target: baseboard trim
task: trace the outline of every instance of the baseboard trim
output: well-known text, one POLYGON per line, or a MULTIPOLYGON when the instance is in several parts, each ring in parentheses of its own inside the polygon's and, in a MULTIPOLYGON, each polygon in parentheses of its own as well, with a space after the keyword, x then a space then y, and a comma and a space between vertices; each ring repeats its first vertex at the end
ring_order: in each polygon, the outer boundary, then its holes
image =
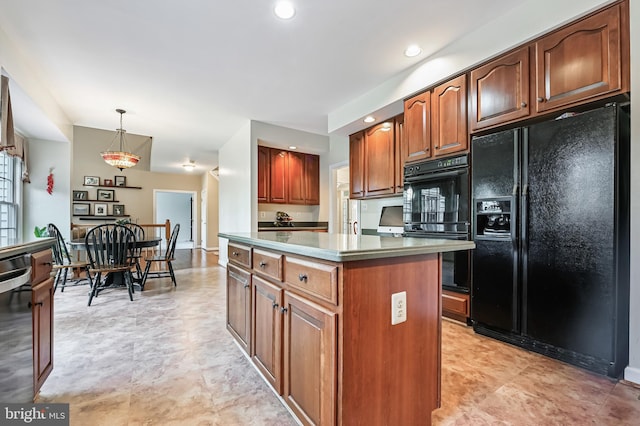
POLYGON ((638 368, 627 366, 624 371, 624 380, 630 382, 640 385, 640 368, 638 368))

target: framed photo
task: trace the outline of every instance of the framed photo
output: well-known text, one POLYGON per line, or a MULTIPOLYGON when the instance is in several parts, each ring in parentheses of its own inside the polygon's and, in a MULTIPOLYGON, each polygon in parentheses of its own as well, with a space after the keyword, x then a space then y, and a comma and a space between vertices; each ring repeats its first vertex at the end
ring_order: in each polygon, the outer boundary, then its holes
POLYGON ((100 184, 100 178, 96 176, 84 176, 84 185, 87 186, 99 186, 100 184))
POLYGON ((79 201, 88 200, 88 191, 74 190, 73 193, 73 200, 75 201, 79 201))
POLYGON ((90 204, 88 203, 73 203, 73 215, 78 216, 86 215, 90 215, 90 204))
POLYGON ((113 207, 113 216, 124 216, 124 209, 126 207, 122 204, 114 204, 113 207))
POLYGON ((97 200, 100 201, 114 201, 114 190, 106 189, 98 189, 97 192, 97 200))
POLYGON ((126 186, 126 176, 116 176, 114 177, 115 181, 115 186, 119 186, 122 187, 126 186))
POLYGON ((94 205, 94 215, 97 216, 107 216, 107 204, 102 203, 98 203, 94 205))
POLYGON ((104 179, 103 187, 104 186, 113 186, 113 180, 109 179, 104 179))

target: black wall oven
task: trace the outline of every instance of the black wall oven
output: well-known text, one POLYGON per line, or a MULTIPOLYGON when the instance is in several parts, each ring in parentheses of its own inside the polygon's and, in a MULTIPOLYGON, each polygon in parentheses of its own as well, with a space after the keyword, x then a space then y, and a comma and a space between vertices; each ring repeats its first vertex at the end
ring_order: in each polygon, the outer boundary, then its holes
MULTIPOLYGON (((432 160, 405 165, 404 172, 403 210, 404 236, 424 238, 470 240, 469 175, 469 159, 467 154, 444 159, 432 160)), ((470 283, 470 251, 443 252, 442 276, 443 289, 463 293, 469 293, 470 283)))

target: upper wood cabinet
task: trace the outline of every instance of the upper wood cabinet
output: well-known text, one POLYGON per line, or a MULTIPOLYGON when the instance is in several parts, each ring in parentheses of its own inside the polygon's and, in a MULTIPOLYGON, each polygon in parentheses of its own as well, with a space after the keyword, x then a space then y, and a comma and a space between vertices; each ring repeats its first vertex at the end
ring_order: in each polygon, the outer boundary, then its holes
POLYGON ((623 88, 621 73, 621 13, 622 3, 612 7, 560 30, 556 31, 534 43, 535 63, 535 91, 537 112, 543 112, 616 92, 623 88))
POLYGON ((404 128, 404 115, 400 114, 394 118, 395 126, 395 193, 403 193, 403 183, 404 161, 406 148, 404 128))
POLYGON ((502 123, 527 117, 530 113, 528 100, 529 96, 529 47, 525 46, 512 53, 499 58, 475 69, 470 72, 470 96, 471 102, 470 125, 472 131, 502 123))
POLYGON ((431 92, 427 91, 404 101, 404 132, 406 148, 404 154, 403 163, 425 159, 431 157, 431 92))
POLYGON ((629 68, 628 2, 620 2, 540 38, 511 52, 470 71, 470 122, 471 132, 485 129, 527 118, 562 110, 597 100, 629 92, 629 68))
POLYGON ((364 131, 360 131, 360 132, 350 135, 349 158, 349 169, 350 177, 349 181, 350 187, 350 198, 360 198, 364 197, 364 131))
POLYGON ((350 198, 354 199, 363 198, 372 198, 391 195, 402 192, 402 166, 401 155, 405 149, 403 145, 404 125, 403 116, 400 115, 384 122, 354 134, 350 135, 350 198))
POLYGON ((270 188, 269 189, 270 181, 270 148, 263 146, 258 146, 258 186, 257 190, 258 202, 269 202, 270 188))
POLYGON ((467 150, 468 146, 467 117, 467 92, 466 75, 462 75, 434 88, 431 97, 432 137, 433 156, 440 156, 462 151, 467 150))
POLYGON ((289 151, 262 146, 258 146, 258 202, 265 203, 319 205, 319 184, 320 179, 319 174, 320 168, 318 155, 289 151))
POLYGON ((365 159, 364 163, 365 187, 365 197, 382 195, 391 194, 395 193, 395 169, 394 165, 395 151, 395 134, 393 122, 388 121, 372 127, 365 131, 365 159))

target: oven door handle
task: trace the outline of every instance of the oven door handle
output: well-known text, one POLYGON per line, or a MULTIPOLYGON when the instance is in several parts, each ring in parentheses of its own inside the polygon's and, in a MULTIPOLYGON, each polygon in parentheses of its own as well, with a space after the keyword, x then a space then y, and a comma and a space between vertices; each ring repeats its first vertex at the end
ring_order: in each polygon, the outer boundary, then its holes
POLYGON ((461 169, 445 172, 439 172, 416 176, 405 176, 404 179, 405 182, 408 183, 420 181, 427 181, 440 179, 450 177, 455 177, 463 174, 468 172, 466 167, 465 169, 461 169))

